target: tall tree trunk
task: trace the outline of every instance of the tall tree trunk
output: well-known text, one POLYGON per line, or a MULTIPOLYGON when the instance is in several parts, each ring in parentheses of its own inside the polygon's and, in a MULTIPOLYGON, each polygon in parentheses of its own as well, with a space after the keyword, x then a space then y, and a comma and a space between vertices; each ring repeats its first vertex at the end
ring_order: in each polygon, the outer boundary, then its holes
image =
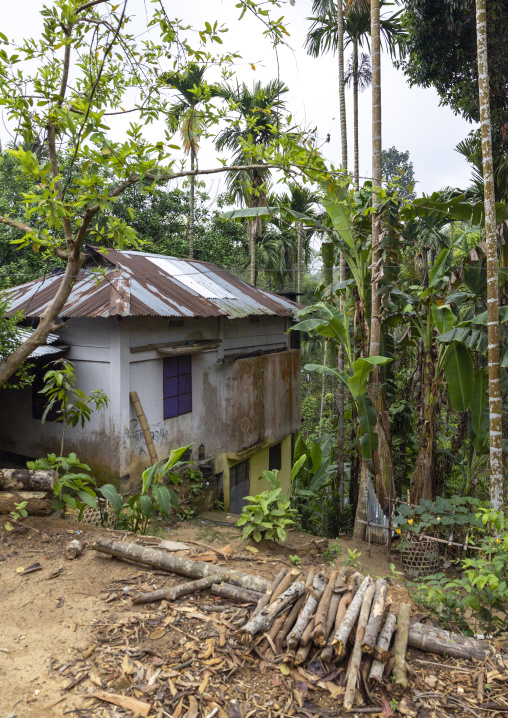
MULTIPOLYGON (((372 178, 374 190, 372 196, 372 201, 375 205, 378 199, 376 189, 380 187, 382 182, 381 141, 381 76, 380 53, 380 0, 371 0, 371 52, 372 74, 372 178)), ((370 343, 369 356, 379 355, 381 332, 380 314, 381 310, 380 297, 378 293, 378 279, 382 271, 381 264, 382 255, 379 248, 381 236, 381 220, 379 214, 372 214, 372 262, 370 343)), ((365 538, 365 525, 359 522, 368 520, 368 485, 371 480, 373 462, 362 460, 359 493, 354 531, 354 537, 360 539, 365 538)), ((375 408, 378 404, 379 370, 377 365, 372 372, 369 384, 369 396, 375 408)), ((379 457, 384 456, 384 452, 379 452, 379 457)), ((378 438, 381 433, 377 426, 378 438)))
POLYGON ((344 27, 343 0, 337 0, 337 12, 338 56, 339 88, 339 105, 340 123, 341 141, 342 169, 347 171, 348 159, 347 132, 345 93, 344 68, 344 27))
POLYGON ((299 221, 297 225, 297 262, 296 285, 296 293, 301 295, 302 291, 302 278, 303 256, 303 222, 299 221))
POLYGON ((249 250, 250 262, 250 282, 253 287, 256 283, 256 235, 257 234, 256 219, 248 219, 247 222, 247 229, 249 250))
MULTIPOLYGON (((195 208, 195 175, 190 175, 190 192, 189 211, 188 234, 188 252, 189 259, 193 259, 194 255, 194 230, 195 208)), ((191 170, 195 170, 195 152, 194 148, 191 148, 191 170)))
POLYGON ((358 63, 358 42, 356 38, 354 41, 353 56, 353 112, 354 134, 354 175, 357 188, 359 187, 359 143, 358 120, 358 104, 359 86, 358 63))
MULTIPOLYGON (((337 0, 338 59, 339 81, 339 101, 342 161, 342 168, 347 172, 348 160, 347 128, 345 96, 344 61, 344 29, 343 0, 337 0)), ((341 382, 337 382, 337 465, 335 490, 341 497, 340 502, 341 510, 343 507, 342 503, 344 475, 344 387, 341 382)), ((339 371, 344 371, 344 347, 339 344, 338 353, 338 367, 339 371)), ((341 252, 340 257, 340 281, 344 281, 346 277, 346 269, 345 258, 341 252)), ((344 312, 344 298, 342 293, 339 300, 339 309, 344 312)))
POLYGON ((491 130, 489 72, 488 68, 486 0, 476 0, 477 46, 481 127, 484 189, 487 273, 488 343, 489 401, 490 431, 490 501, 492 510, 501 510, 504 504, 503 487, 502 436, 502 405, 500 389, 499 307, 498 266, 494 179, 491 130))
POLYGON ((420 358, 422 366, 420 403, 420 413, 418 422, 419 434, 419 447, 414 471, 410 481, 410 503, 418 504, 421 499, 432 499, 434 492, 434 477, 436 464, 435 459, 435 443, 437 423, 439 419, 441 405, 435 380, 435 359, 432 345, 424 348, 424 356, 420 358))

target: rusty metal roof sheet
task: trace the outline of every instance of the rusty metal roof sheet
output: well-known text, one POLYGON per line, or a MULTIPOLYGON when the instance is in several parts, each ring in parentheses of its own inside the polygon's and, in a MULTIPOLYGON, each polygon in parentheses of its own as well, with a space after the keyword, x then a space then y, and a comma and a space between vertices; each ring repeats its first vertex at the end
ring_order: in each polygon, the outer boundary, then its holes
MULTIPOLYGON (((196 317, 223 316, 234 318, 261 315, 293 316, 299 305, 285 298, 249 285, 211 263, 134 251, 121 251, 90 248, 87 263, 78 276, 62 312, 63 317, 155 316, 176 317, 196 317)), ((40 317, 55 295, 62 280, 62 274, 55 274, 10 289, 10 312, 23 311, 26 317, 40 317)))

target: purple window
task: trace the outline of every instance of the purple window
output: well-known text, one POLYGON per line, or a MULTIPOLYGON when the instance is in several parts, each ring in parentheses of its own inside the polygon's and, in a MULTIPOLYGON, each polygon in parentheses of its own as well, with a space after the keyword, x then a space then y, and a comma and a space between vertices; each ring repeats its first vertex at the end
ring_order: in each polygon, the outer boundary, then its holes
POLYGON ((185 356, 163 358, 163 389, 164 411, 164 419, 170 418, 193 411, 192 410, 192 386, 191 363, 191 355, 185 356))

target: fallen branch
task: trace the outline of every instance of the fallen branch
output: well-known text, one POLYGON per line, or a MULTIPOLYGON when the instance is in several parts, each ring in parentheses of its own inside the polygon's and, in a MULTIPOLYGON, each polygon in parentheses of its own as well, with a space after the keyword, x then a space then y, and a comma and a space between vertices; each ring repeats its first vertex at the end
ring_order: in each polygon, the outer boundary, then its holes
POLYGON ((111 555, 123 560, 150 566, 157 569, 196 579, 214 575, 226 577, 229 583, 261 592, 265 592, 270 587, 270 583, 260 577, 241 573, 227 568, 211 565, 205 562, 190 560, 184 557, 171 554, 155 549, 131 543, 119 541, 105 537, 100 537, 97 543, 90 547, 99 552, 111 555))
POLYGON ((57 471, 43 470, 13 469, 0 469, 0 490, 5 491, 53 491, 54 485, 58 478, 57 471))
POLYGON ((234 586, 227 583, 218 584, 214 583, 211 587, 211 593, 226 598, 243 603, 254 603, 258 602, 262 594, 258 592, 243 588, 238 586, 234 586))
POLYGON ((12 511, 16 511, 16 504, 27 502, 24 508, 28 515, 39 516, 48 516, 53 510, 52 506, 53 492, 39 491, 22 491, 14 492, 0 491, 0 514, 8 514, 12 511))
POLYGON ((198 580, 186 583, 167 589, 161 589, 140 594, 132 599, 132 603, 136 605, 154 602, 164 600, 172 601, 182 596, 208 589, 214 584, 227 579, 227 577, 213 575, 202 578, 198 580))
POLYGON ((419 650, 459 658, 470 660, 474 659, 484 661, 489 657, 490 651, 481 646, 480 642, 474 639, 467 640, 465 636, 444 631, 419 623, 414 623, 409 627, 408 638, 408 645, 419 650))
POLYGON ((251 619, 260 613, 266 605, 268 605, 271 601, 272 596, 276 590, 279 585, 283 580, 286 576, 288 569, 284 567, 275 578, 269 587, 264 594, 260 597, 252 615, 251 619))

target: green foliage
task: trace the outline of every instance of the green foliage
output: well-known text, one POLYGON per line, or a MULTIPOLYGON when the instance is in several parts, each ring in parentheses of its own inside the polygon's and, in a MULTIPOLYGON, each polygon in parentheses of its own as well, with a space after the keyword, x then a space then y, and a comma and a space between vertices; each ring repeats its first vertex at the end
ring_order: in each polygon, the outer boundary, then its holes
POLYGON ((88 473, 92 469, 86 464, 81 462, 75 453, 71 453, 67 456, 58 456, 53 453, 44 458, 27 462, 27 468, 34 470, 50 470, 58 472, 59 477, 54 486, 53 506, 58 510, 63 511, 66 506, 78 512, 78 520, 80 519, 86 506, 97 509, 96 488, 95 479, 88 473))
POLYGON ((164 479, 169 478, 175 483, 175 477, 171 469, 178 465, 181 457, 192 445, 188 445, 172 451, 167 461, 155 464, 145 470, 142 476, 142 487, 141 492, 133 495, 124 503, 123 498, 112 484, 107 484, 97 489, 103 497, 110 502, 119 518, 126 528, 136 533, 146 534, 149 527, 149 523, 156 515, 157 510, 167 519, 172 509, 179 512, 179 505, 175 492, 164 484, 164 479))
POLYGON ((297 555, 293 555, 289 554, 289 558, 292 564, 295 565, 301 565, 302 561, 300 557, 297 555))
POLYGON ((409 152, 399 151, 393 146, 386 150, 382 150, 382 171, 383 179, 389 183, 395 183, 399 188, 399 194, 406 199, 412 199, 416 198, 415 187, 415 181, 413 164, 409 158, 409 152))
POLYGON ((242 537, 244 541, 251 536, 257 542, 263 539, 271 540, 277 540, 283 543, 287 536, 287 528, 295 523, 296 511, 290 507, 290 501, 281 498, 281 487, 269 491, 265 491, 255 497, 249 496, 245 498, 250 503, 243 508, 241 516, 236 525, 243 528, 242 537))
POLYGON ((359 560, 361 556, 361 552, 360 552, 355 549, 348 549, 348 554, 343 563, 344 565, 349 566, 356 568, 359 566, 359 560))
POLYGON ((405 504, 399 504, 393 522, 393 526, 409 533, 435 533, 444 538, 448 538, 453 530, 455 540, 460 540, 460 536, 478 523, 477 514, 480 503, 478 499, 470 497, 454 496, 449 499, 438 496, 435 501, 422 499, 417 507, 409 506, 405 504))
POLYGON ((64 359, 59 359, 50 364, 56 368, 47 371, 44 376, 44 385, 40 393, 47 395, 47 403, 41 420, 43 424, 49 412, 54 409, 57 415, 54 420, 62 422, 66 425, 76 427, 79 423, 82 429, 86 422, 90 420, 92 411, 99 410, 108 405, 108 398, 103 390, 95 390, 88 396, 74 386, 76 379, 74 367, 72 363, 64 359))
POLYGON ((471 634, 479 631, 490 636, 505 631, 508 625, 508 535, 507 531, 508 521, 503 513, 485 509, 476 515, 475 531, 480 533, 480 540, 476 543, 482 550, 456 562, 459 575, 451 579, 442 573, 426 577, 422 586, 418 589, 421 597, 432 610, 451 626, 471 634))
POLYGON ((341 552, 340 546, 337 541, 329 544, 327 548, 321 553, 321 557, 326 563, 331 564, 338 558, 341 552))

